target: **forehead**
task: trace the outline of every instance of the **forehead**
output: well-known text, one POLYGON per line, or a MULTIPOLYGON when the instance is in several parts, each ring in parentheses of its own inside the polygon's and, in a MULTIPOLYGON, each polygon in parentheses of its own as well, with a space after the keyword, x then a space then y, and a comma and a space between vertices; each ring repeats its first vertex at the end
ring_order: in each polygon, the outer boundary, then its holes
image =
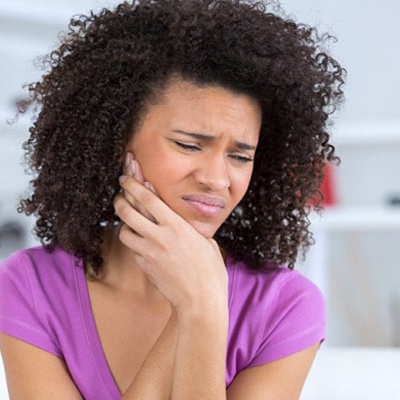
POLYGON ((170 125, 174 129, 191 129, 200 133, 218 135, 228 130, 243 138, 248 137, 251 142, 257 143, 261 123, 261 109, 257 101, 249 95, 234 92, 218 85, 200 86, 186 80, 173 80, 165 89, 156 104, 149 105, 144 120, 155 119, 163 125, 170 125))

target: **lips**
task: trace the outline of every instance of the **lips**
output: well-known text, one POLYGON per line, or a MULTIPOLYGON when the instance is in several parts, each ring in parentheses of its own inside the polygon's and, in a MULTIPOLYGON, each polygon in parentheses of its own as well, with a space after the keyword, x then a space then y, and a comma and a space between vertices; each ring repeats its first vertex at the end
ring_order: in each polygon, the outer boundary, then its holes
POLYGON ((225 206, 225 201, 221 198, 213 196, 206 195, 200 194, 195 194, 191 195, 183 196, 183 200, 193 209, 198 213, 204 216, 209 217, 217 216, 225 206))

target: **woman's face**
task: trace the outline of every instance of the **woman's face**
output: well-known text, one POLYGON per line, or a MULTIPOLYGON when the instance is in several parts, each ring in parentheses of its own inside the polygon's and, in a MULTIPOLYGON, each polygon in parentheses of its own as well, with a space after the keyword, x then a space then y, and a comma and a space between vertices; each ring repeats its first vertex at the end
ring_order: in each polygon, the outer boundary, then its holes
POLYGON ((181 80, 170 84, 159 103, 148 107, 137 130, 128 143, 125 150, 133 153, 134 157, 141 165, 145 179, 155 187, 161 199, 173 210, 187 221, 200 233, 210 239, 243 197, 248 187, 253 169, 253 161, 258 140, 261 123, 261 110, 257 102, 249 96, 235 94, 219 86, 199 87, 187 81, 181 80))

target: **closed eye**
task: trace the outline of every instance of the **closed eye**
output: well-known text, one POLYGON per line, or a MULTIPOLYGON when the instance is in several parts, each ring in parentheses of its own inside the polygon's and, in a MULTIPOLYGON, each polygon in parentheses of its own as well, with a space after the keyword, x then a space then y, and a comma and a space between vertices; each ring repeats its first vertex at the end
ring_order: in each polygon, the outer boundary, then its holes
POLYGON ((239 162, 245 164, 253 161, 253 158, 246 156, 241 155, 237 155, 233 154, 234 155, 230 155, 230 157, 239 162))
MULTIPOLYGON (((200 145, 186 143, 184 142, 174 140, 173 142, 179 147, 189 152, 193 152, 200 151, 201 149, 200 145)), ((245 164, 253 161, 252 157, 239 154, 229 154, 229 157, 234 160, 242 164, 245 164)))
POLYGON ((200 150, 200 147, 197 145, 189 144, 182 142, 178 141, 174 141, 175 144, 181 148, 185 150, 193 152, 196 151, 200 150))

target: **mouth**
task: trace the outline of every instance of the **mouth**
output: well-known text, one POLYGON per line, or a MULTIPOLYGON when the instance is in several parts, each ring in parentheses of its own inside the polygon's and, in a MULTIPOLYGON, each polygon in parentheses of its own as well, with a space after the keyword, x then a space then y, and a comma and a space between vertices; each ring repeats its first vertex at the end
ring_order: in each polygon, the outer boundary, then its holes
POLYGON ((216 217, 222 210, 225 206, 225 201, 221 198, 213 196, 206 195, 200 194, 194 194, 192 195, 184 196, 183 199, 188 205, 198 213, 203 216, 208 217, 216 217))

